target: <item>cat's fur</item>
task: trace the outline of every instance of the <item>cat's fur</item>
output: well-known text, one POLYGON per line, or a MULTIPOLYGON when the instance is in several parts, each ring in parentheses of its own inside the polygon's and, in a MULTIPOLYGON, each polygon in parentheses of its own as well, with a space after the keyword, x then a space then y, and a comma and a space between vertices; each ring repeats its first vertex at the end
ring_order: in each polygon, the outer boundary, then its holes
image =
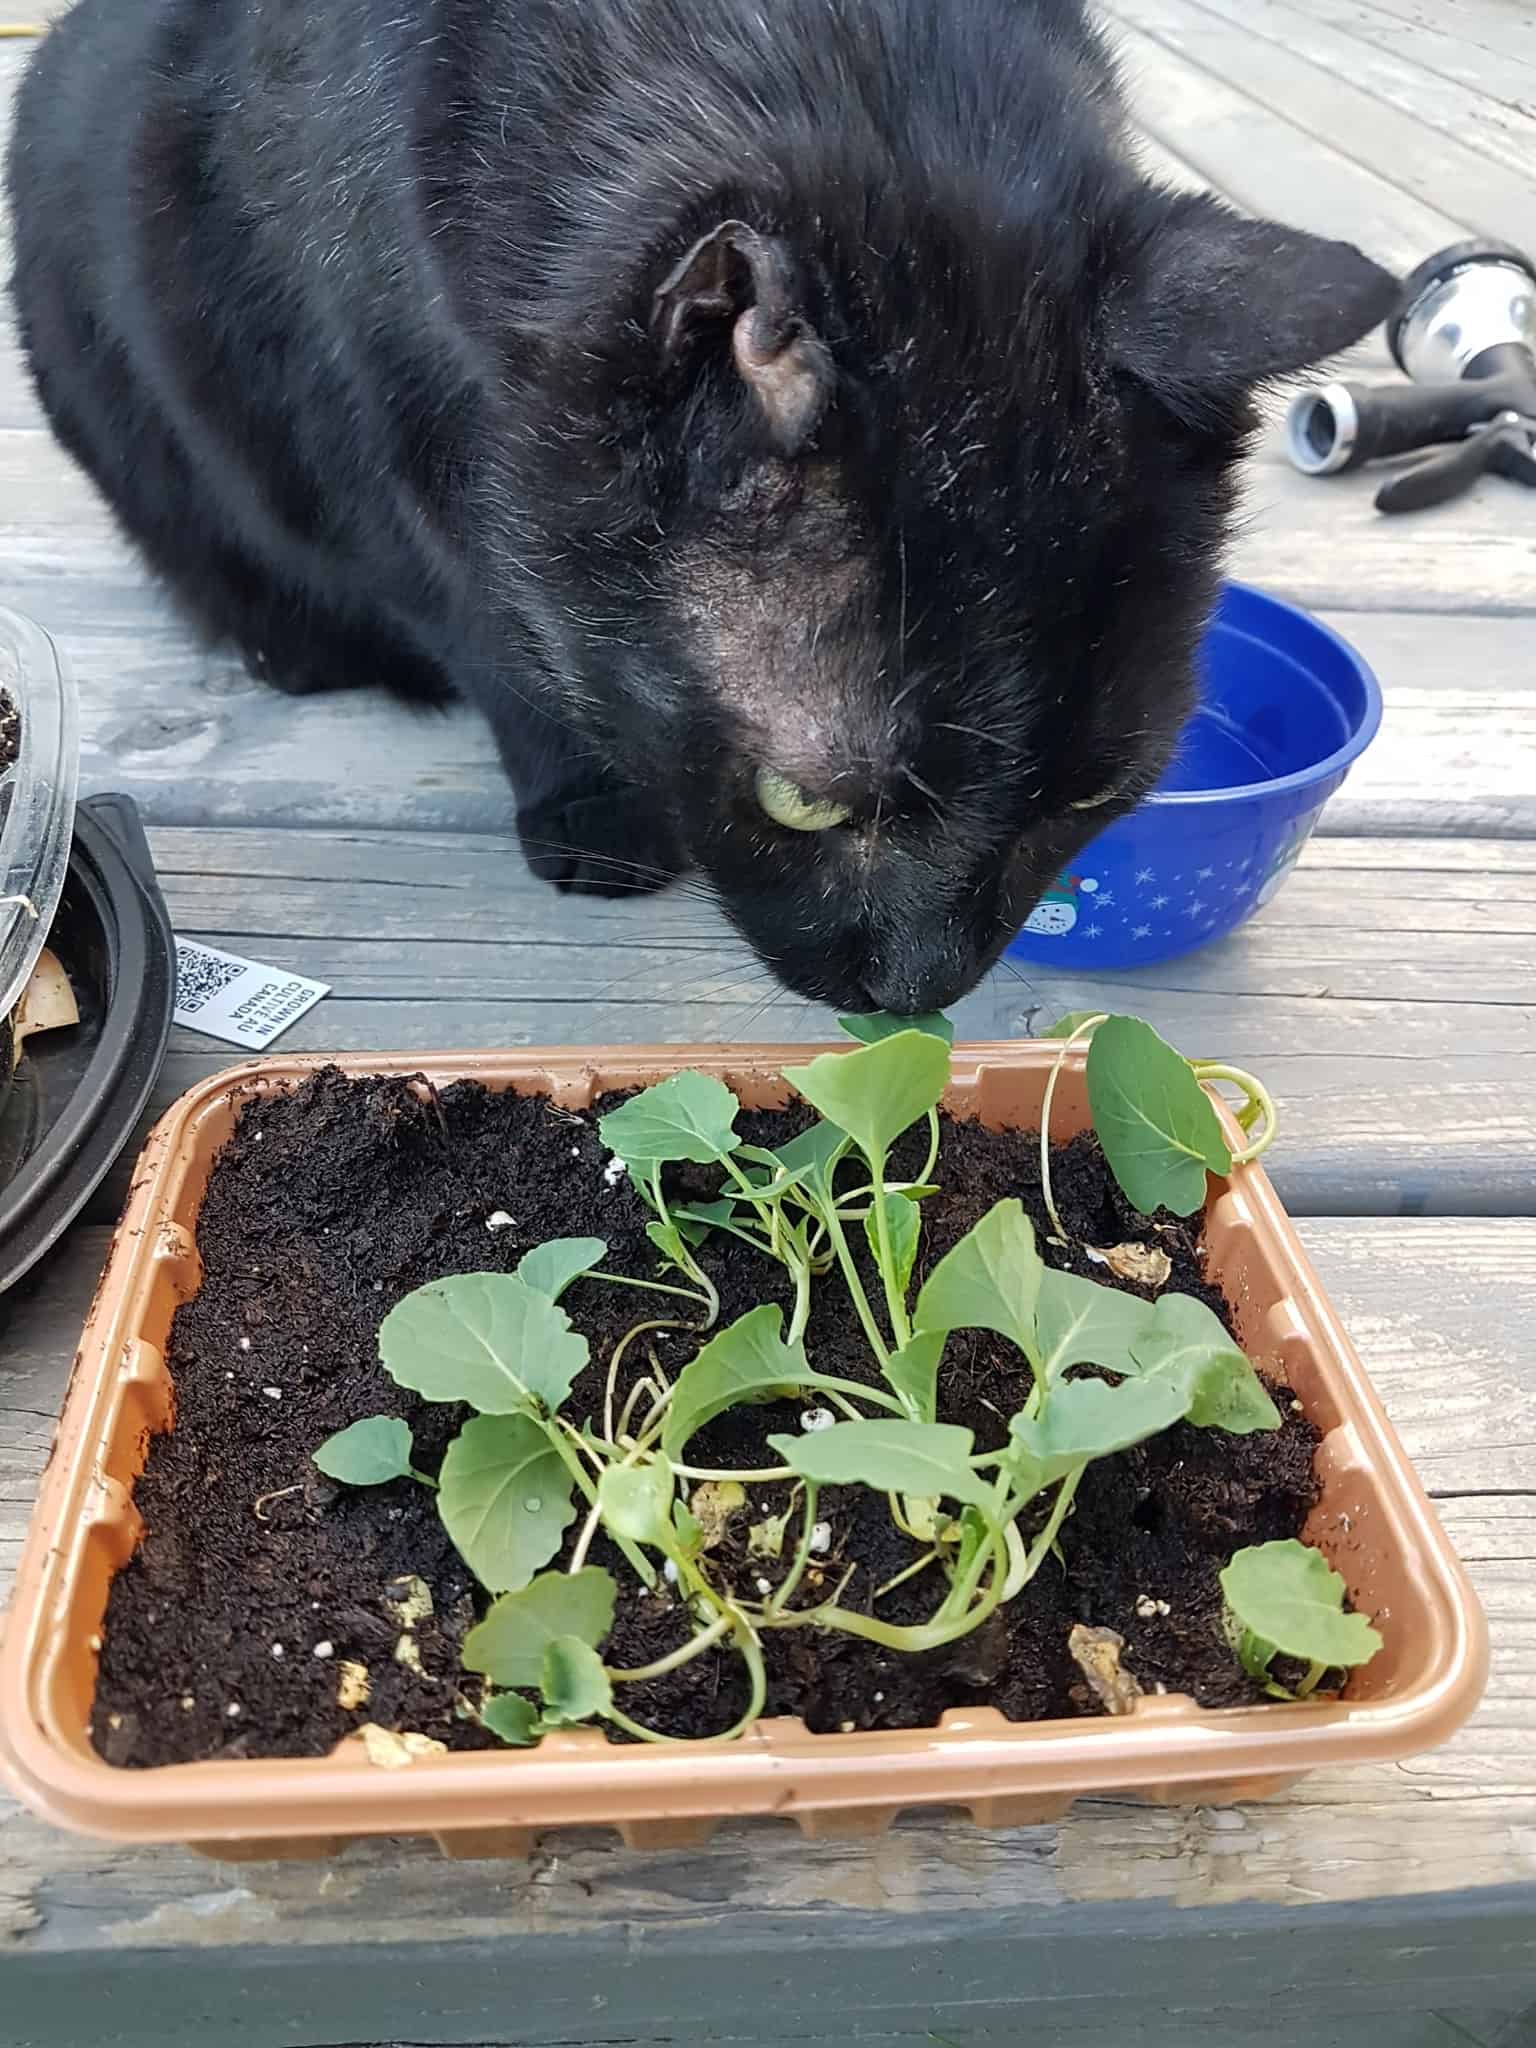
POLYGON ((922 1010, 963 993, 1080 845, 1156 781, 1190 701, 1192 652, 1212 598, 1253 385, 1350 343, 1389 309, 1392 281, 1359 253, 1155 188, 1130 163, 1111 63, 1076 0, 83 0, 46 40, 22 96, 10 163, 20 323, 48 413, 152 564, 201 624, 290 691, 379 682, 420 700, 465 693, 489 716, 514 786, 527 855, 553 881, 618 890, 698 864, 751 944, 796 989, 849 1006, 922 1010), (764 814, 754 790, 764 765, 849 816, 832 830, 789 831, 764 814))

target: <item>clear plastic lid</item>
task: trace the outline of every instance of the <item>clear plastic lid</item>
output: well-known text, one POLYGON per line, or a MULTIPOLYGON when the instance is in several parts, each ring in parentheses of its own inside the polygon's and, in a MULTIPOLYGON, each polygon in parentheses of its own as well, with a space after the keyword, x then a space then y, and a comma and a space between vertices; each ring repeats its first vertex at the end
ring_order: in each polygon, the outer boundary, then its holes
POLYGON ((13 765, 0 774, 0 1019, 9 1015, 22 993, 50 930, 68 870, 78 773, 77 710, 73 686, 50 638, 30 620, 0 608, 0 688, 20 712, 19 752, 13 765))

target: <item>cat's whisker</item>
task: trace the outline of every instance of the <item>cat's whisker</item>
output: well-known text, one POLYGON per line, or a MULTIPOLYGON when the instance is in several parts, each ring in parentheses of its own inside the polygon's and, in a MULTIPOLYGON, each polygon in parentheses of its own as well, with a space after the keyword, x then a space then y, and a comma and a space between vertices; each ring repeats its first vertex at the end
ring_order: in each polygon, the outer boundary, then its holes
POLYGON ((936 723, 934 729, 973 739, 992 746, 1005 753, 1013 752, 1012 742, 1002 736, 988 732, 981 728, 954 722, 944 721, 936 723))
POLYGON ((919 776, 909 764, 904 763, 900 771, 904 779, 932 802, 942 813, 943 801, 936 790, 919 776))

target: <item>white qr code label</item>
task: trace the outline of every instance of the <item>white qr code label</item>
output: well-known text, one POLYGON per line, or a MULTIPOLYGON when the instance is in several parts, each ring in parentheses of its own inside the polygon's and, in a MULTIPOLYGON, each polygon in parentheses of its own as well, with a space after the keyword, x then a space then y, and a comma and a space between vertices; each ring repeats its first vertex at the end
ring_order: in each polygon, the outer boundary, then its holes
POLYGON ((327 984, 180 938, 176 939, 178 968, 174 1016, 177 1024, 248 1049, 263 1050, 330 991, 327 984))

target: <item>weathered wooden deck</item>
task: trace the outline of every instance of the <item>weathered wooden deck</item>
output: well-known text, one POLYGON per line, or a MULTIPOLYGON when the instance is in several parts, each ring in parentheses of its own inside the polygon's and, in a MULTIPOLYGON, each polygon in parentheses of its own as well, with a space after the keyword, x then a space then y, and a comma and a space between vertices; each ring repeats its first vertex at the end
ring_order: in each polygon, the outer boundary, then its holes
MULTIPOLYGON (((1294 879, 1251 930, 1203 955, 1116 985, 1002 973, 963 1007, 970 1035, 1021 1033, 1037 1015, 1108 998, 1267 1075, 1287 1113, 1277 1178, 1490 1610, 1495 1666, 1485 1708, 1446 1750, 1404 1765, 1322 1777, 1263 1808, 1182 1812, 1089 1800, 1058 1827, 991 1838, 923 1818, 875 1840, 807 1843, 789 1831, 729 1831, 691 1855, 647 1856, 593 1836, 550 1842, 532 1867, 446 1862, 415 1844, 356 1847, 334 1866, 224 1868, 175 1851, 133 1852, 61 1836, 0 1803, 0 2034, 19 2048, 332 2048, 335 2043, 940 2043, 1183 2048, 1445 2048, 1536 2043, 1536 1352, 1536 543, 1536 497, 1494 480, 1456 507, 1398 523, 1374 515, 1369 480, 1303 481, 1270 438, 1254 460, 1234 570, 1321 610, 1375 661, 1387 694, 1387 723, 1294 879)), ((128 789, 145 809, 177 929, 330 980, 337 991, 284 1041, 309 1049, 818 1035, 826 1020, 767 986, 697 902, 571 906, 527 881, 508 833, 510 805, 486 734, 467 716, 424 722, 367 697, 295 703, 262 692, 179 630, 43 428, 8 335, 0 337, 0 600, 34 613, 67 649, 83 697, 84 787, 128 789)), ((1364 246, 1399 267, 1474 231, 1536 244, 1536 10, 1521 0, 1110 0, 1156 167, 1364 246)), ((22 1297, 0 1305, 0 1586, 18 1545, 117 1196, 111 1190, 22 1297)), ((231 1055, 182 1033, 165 1068, 162 1102, 231 1055)), ((0 46, 0 91, 8 104, 27 46, 0 46)), ((1375 372, 1387 362, 1379 339, 1356 353, 1375 372)))

